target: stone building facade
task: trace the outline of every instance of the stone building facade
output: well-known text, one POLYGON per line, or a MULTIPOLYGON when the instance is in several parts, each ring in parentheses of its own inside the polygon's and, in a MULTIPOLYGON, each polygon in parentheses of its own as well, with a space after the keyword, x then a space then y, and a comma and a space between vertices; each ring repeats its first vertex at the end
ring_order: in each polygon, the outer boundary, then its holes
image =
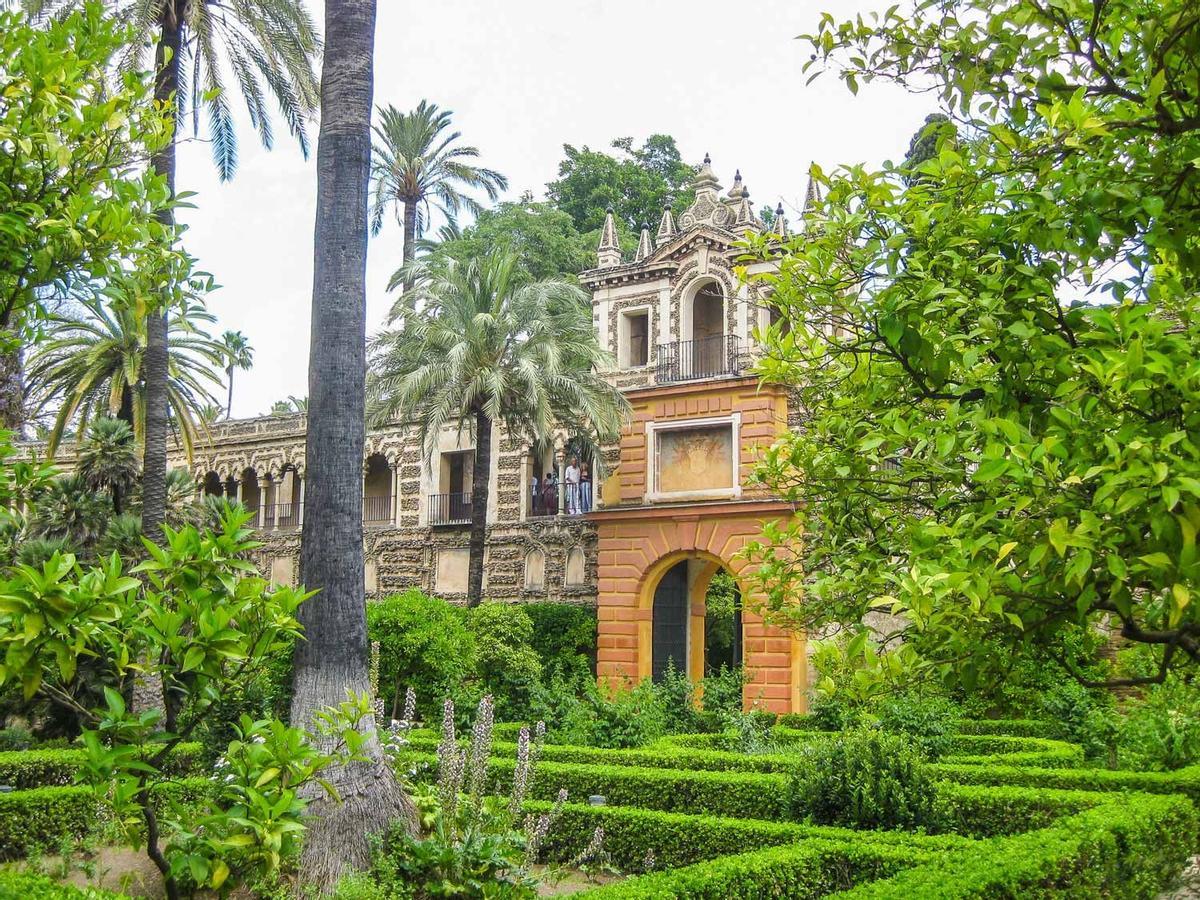
MULTIPOLYGON (((756 595, 738 551, 761 533, 764 523, 791 515, 787 505, 747 484, 759 450, 798 420, 786 393, 751 375, 758 332, 771 324, 771 313, 756 288, 735 274, 739 240, 758 223, 739 173, 724 195, 707 158, 695 177, 696 200, 676 221, 667 208, 654 236, 644 227, 633 259, 623 259, 611 211, 606 219, 595 268, 579 275, 590 295, 598 338, 617 362, 610 376, 629 398, 633 414, 618 443, 604 450, 605 481, 594 484, 594 509, 572 516, 562 495, 530 489, 549 470, 563 471, 565 435, 543 452, 494 431, 484 596, 505 602, 545 600, 593 605, 598 609, 598 679, 615 685, 660 676, 668 659, 697 679, 706 672, 706 588, 718 569, 730 571, 740 591, 735 650, 748 675, 744 702, 782 712, 804 710, 808 677, 805 638, 767 626, 755 612, 756 595)), ((414 429, 399 425, 369 432, 363 461, 365 584, 369 599, 415 587, 453 601, 465 599, 472 442, 469 432, 444 431, 432 456, 426 456, 414 429)), ((262 545, 257 561, 264 573, 280 583, 296 583, 304 509, 305 415, 218 422, 189 462, 180 452, 169 463, 190 469, 202 491, 237 498, 252 512, 262 545)), ((787 233, 781 207, 773 231, 787 233)))

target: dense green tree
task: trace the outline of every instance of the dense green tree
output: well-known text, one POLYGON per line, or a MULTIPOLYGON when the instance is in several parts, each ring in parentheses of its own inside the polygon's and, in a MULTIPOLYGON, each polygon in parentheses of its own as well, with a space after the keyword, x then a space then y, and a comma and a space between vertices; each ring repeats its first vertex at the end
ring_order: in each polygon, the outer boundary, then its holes
POLYGON ((112 498, 112 510, 114 515, 122 515, 124 500, 136 482, 139 473, 138 460, 133 431, 128 423, 117 419, 102 417, 94 420, 76 450, 76 468, 78 473, 93 490, 107 490, 112 498))
POLYGON ((634 147, 632 137, 618 138, 611 145, 620 155, 614 155, 587 147, 564 146, 565 159, 560 163, 557 179, 547 184, 547 195, 557 208, 569 214, 580 232, 588 235, 601 228, 607 209, 613 209, 626 241, 636 242, 636 236, 643 223, 655 228, 667 204, 680 211, 692 200, 691 183, 695 170, 682 161, 674 139, 668 135, 653 134, 639 147, 634 147))
POLYGON ((402 113, 393 106, 379 107, 372 161, 372 205, 370 214, 372 233, 378 234, 390 207, 403 227, 403 261, 406 265, 414 259, 418 240, 429 227, 431 208, 435 206, 452 222, 463 208, 477 215, 483 208, 466 190, 482 190, 493 202, 508 185, 506 178, 498 172, 475 164, 479 156, 478 148, 460 144, 461 132, 450 131, 453 112, 423 99, 412 112, 402 113))
MULTIPOLYGON (((196 130, 201 109, 207 113, 213 159, 223 180, 232 177, 237 163, 237 146, 227 85, 231 75, 247 106, 251 123, 267 148, 272 145, 273 133, 268 98, 274 98, 288 127, 307 154, 306 121, 316 107, 317 85, 311 62, 321 46, 306 5, 296 0, 224 3, 219 0, 117 0, 112 6, 113 17, 131 27, 127 63, 154 72, 154 99, 159 108, 171 111, 177 124, 190 117, 196 130)), ((170 408, 168 326, 175 297, 166 289, 148 323, 143 375, 145 418, 143 469, 143 529, 153 540, 160 538, 166 500, 166 455, 170 408)), ((169 139, 150 158, 150 168, 165 181, 171 198, 175 198, 177 129, 169 139)), ((41 13, 77 8, 82 0, 25 0, 26 4, 41 13)), ((173 225, 173 210, 169 207, 159 210, 160 221, 168 228, 173 225)))
POLYGON ((227 330, 222 336, 220 342, 225 353, 226 359, 225 371, 227 380, 227 403, 225 411, 226 418, 231 418, 232 412, 233 382, 233 375, 236 368, 247 372, 253 365, 253 349, 250 345, 248 340, 242 332, 227 330))
MULTIPOLYGON (((301 540, 301 582, 320 593, 299 611, 306 639, 295 644, 291 721, 295 727, 310 728, 321 711, 344 702, 348 691, 359 697, 371 694, 364 584, 362 466, 365 438, 364 396, 366 327, 366 275, 376 0, 328 0, 325 4, 326 46, 322 66, 317 172, 312 309, 308 380, 310 407, 306 439, 306 511, 301 540)), ((369 867, 372 838, 399 820, 412 820, 413 808, 384 757, 368 713, 360 760, 333 767, 327 775, 341 802, 320 796, 310 806, 313 816, 301 856, 300 884, 327 895, 345 871, 369 867)))
POLYGON ((418 427, 427 454, 433 455, 444 426, 453 426, 474 436, 467 603, 475 606, 482 600, 484 547, 494 424, 502 424, 511 439, 528 443, 549 439, 558 427, 596 443, 617 437, 627 404, 622 395, 595 372, 612 363, 597 341, 586 296, 577 286, 555 279, 532 281, 512 252, 499 249, 466 261, 435 258, 416 267, 413 290, 394 305, 391 322, 404 317, 403 327, 384 331, 372 341, 367 410, 371 423, 412 422, 418 427))
MULTIPOLYGON (((155 315, 139 314, 136 306, 112 289, 101 296, 84 296, 78 300, 75 314, 54 316, 46 326, 46 339, 35 347, 28 364, 29 387, 38 411, 54 411, 54 423, 47 438, 48 452, 53 456, 68 426, 74 424, 78 433, 85 432, 92 419, 111 415, 131 425, 140 445, 145 441, 147 417, 145 371, 148 338, 146 332, 155 315)), ((175 307, 171 315, 168 343, 168 399, 170 420, 190 456, 203 408, 215 402, 209 388, 220 386, 218 374, 226 361, 222 345, 201 329, 202 324, 216 321, 201 305, 175 307)))
POLYGON ((5 88, 0 94, 0 137, 4 174, 0 181, 0 426, 16 430, 26 422, 21 350, 49 306, 52 310, 64 284, 104 279, 115 269, 156 249, 164 235, 154 215, 169 200, 165 184, 141 165, 147 155, 169 138, 171 124, 151 104, 149 80, 130 73, 114 85, 104 77, 123 51, 128 35, 105 18, 98 2, 38 29, 17 11, 0 10, 0 68, 5 88))
POLYGON ((1200 663, 1200 566, 1195 539, 1200 527, 1200 245, 1194 227, 1200 186, 1200 18, 1185 0, 1053 3, 923 0, 845 24, 828 16, 812 38, 813 66, 836 68, 851 87, 872 79, 936 89, 959 135, 943 127, 914 179, 906 166, 814 172, 826 195, 808 214, 804 235, 777 252, 764 242, 753 254, 779 262, 779 273, 763 279, 794 326, 763 363, 764 376, 794 384, 807 423, 767 453, 760 476, 800 510, 793 524, 771 528, 758 549, 770 615, 807 627, 857 622, 879 607, 902 618, 904 634, 949 680, 999 676, 982 646, 1053 646, 1071 629, 1107 626, 1155 655, 1154 671, 1128 681, 1161 681, 1171 669, 1200 663))
MULTIPOLYGON (((463 261, 483 255, 493 248, 507 249, 519 257, 521 265, 534 280, 561 277, 574 278, 578 273, 595 266, 595 243, 579 233, 569 215, 550 204, 524 201, 513 203, 501 203, 494 209, 482 211, 473 224, 457 235, 447 234, 435 251, 463 261)), ((391 288, 401 283, 394 277, 391 288)))

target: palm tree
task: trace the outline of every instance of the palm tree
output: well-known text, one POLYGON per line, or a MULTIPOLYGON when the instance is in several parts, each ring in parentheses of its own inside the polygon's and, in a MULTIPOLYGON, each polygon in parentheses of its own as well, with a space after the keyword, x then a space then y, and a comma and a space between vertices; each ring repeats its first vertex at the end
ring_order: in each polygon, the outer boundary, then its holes
MULTIPOLYGON (((305 3, 293 0, 113 0, 113 16, 133 29, 128 57, 130 67, 146 72, 152 53, 156 104, 173 112, 176 122, 182 124, 190 113, 196 131, 201 108, 206 110, 213 156, 222 180, 232 178, 237 162, 237 143, 226 85, 231 74, 248 108, 251 123, 266 147, 272 146, 273 134, 268 97, 274 98, 288 127, 307 155, 306 119, 315 109, 318 92, 312 62, 321 45, 305 3)), ((143 530, 152 540, 160 540, 166 500, 166 454, 170 404, 168 342, 169 303, 163 302, 161 314, 149 317, 144 369, 145 439, 143 445, 143 530)), ((176 130, 175 137, 151 157, 151 168, 164 179, 172 199, 176 194, 176 130)), ((35 13, 65 12, 82 6, 87 0, 24 0, 35 13)), ((173 878, 166 877, 166 890, 172 900, 179 892, 173 878)), ((169 205, 159 214, 165 223, 174 224, 174 213, 169 205)), ((156 865, 167 875, 166 860, 154 852, 156 865)))
POLYGON ((221 341, 228 360, 225 370, 228 384, 228 396, 226 410, 226 418, 231 418, 233 389, 233 375, 235 368, 247 371, 253 366, 253 350, 244 334, 239 331, 227 331, 222 336, 221 341))
POLYGON ((483 562, 493 423, 503 423, 511 439, 533 443, 550 439, 560 428, 593 447, 617 437, 628 407, 621 393, 595 372, 613 362, 597 341, 586 297, 578 287, 559 280, 529 281, 516 254, 495 249, 484 256, 464 262, 448 259, 417 265, 411 303, 402 296, 392 311, 392 323, 403 313, 406 327, 383 332, 373 340, 367 391, 369 420, 376 425, 400 420, 418 425, 427 454, 432 455, 445 426, 474 431, 475 451, 472 480, 468 603, 475 606, 482 598, 483 562))
MULTIPOLYGON (((28 365, 28 384, 38 412, 59 404, 47 441, 47 453, 53 456, 69 423, 75 421, 77 434, 83 435, 92 419, 108 415, 130 424, 139 445, 148 438, 148 385, 146 377, 148 328, 158 316, 139 314, 132 303, 107 303, 99 297, 82 297, 77 315, 55 317, 46 328, 48 338, 35 348, 28 365)), ((168 352, 168 406, 171 419, 190 457, 205 405, 216 403, 207 386, 220 384, 217 372, 225 363, 224 349, 197 325, 215 320, 199 305, 173 310, 169 325, 168 352)))
MULTIPOLYGON (((325 0, 326 43, 321 82, 321 110, 317 157, 317 190, 309 380, 310 414, 306 440, 307 481, 306 512, 302 533, 300 575, 303 584, 320 592, 298 609, 306 639, 295 644, 291 721, 296 727, 310 728, 318 711, 345 701, 347 690, 365 696, 371 692, 365 604, 362 518, 362 471, 365 436, 364 408, 367 222, 371 144, 370 123, 372 97, 375 0, 325 0)), ((327 778, 340 795, 340 802, 323 794, 314 796, 301 859, 300 883, 328 894, 346 869, 365 869, 371 861, 370 836, 385 831, 397 818, 413 823, 414 811, 382 753, 368 717, 364 759, 328 769, 327 778)))
MULTIPOLYGON (((448 132, 453 113, 423 99, 413 111, 404 114, 391 105, 377 108, 380 122, 374 129, 376 140, 373 150, 371 227, 373 234, 379 234, 388 209, 392 208, 403 229, 403 264, 410 264, 415 256, 417 241, 429 225, 431 204, 435 206, 452 222, 463 207, 476 215, 483 207, 463 189, 482 189, 492 202, 508 186, 507 179, 498 172, 472 164, 480 154, 476 147, 457 145, 461 132, 448 132)), ((411 280, 406 280, 405 291, 412 287, 411 280)))
POLYGON ((77 453, 77 472, 93 490, 108 490, 111 495, 114 515, 121 516, 124 511, 123 500, 136 482, 139 470, 133 431, 128 423, 119 419, 103 417, 93 421, 83 442, 79 445, 77 453))

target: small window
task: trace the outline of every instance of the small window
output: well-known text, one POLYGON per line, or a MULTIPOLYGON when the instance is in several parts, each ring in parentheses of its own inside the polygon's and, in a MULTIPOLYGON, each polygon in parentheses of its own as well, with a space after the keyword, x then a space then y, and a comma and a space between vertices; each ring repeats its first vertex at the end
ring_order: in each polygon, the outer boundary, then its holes
POLYGON ((635 311, 622 313, 620 321, 619 348, 619 362, 622 367, 629 368, 647 366, 649 359, 650 322, 648 309, 640 309, 635 311))
POLYGON ((648 314, 640 313, 630 316, 630 331, 630 367, 645 366, 648 360, 648 314))

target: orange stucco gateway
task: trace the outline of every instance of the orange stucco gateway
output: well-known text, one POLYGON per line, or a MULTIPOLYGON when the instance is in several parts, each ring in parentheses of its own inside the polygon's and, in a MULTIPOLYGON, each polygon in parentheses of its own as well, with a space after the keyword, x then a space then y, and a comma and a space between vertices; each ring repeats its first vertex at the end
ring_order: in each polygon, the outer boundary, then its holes
POLYGON ((704 675, 705 591, 717 569, 726 567, 738 582, 743 600, 742 629, 743 664, 746 674, 744 705, 779 712, 803 712, 806 708, 807 669, 804 638, 767 624, 753 611, 759 597, 745 575, 747 563, 737 555, 746 544, 761 535, 764 522, 790 516, 791 508, 784 502, 761 499, 676 507, 666 506, 605 510, 594 513, 599 539, 598 574, 599 578, 597 675, 601 682, 615 686, 648 678, 652 670, 652 629, 655 593, 664 575, 680 561, 689 561, 688 675, 696 680, 704 675))

